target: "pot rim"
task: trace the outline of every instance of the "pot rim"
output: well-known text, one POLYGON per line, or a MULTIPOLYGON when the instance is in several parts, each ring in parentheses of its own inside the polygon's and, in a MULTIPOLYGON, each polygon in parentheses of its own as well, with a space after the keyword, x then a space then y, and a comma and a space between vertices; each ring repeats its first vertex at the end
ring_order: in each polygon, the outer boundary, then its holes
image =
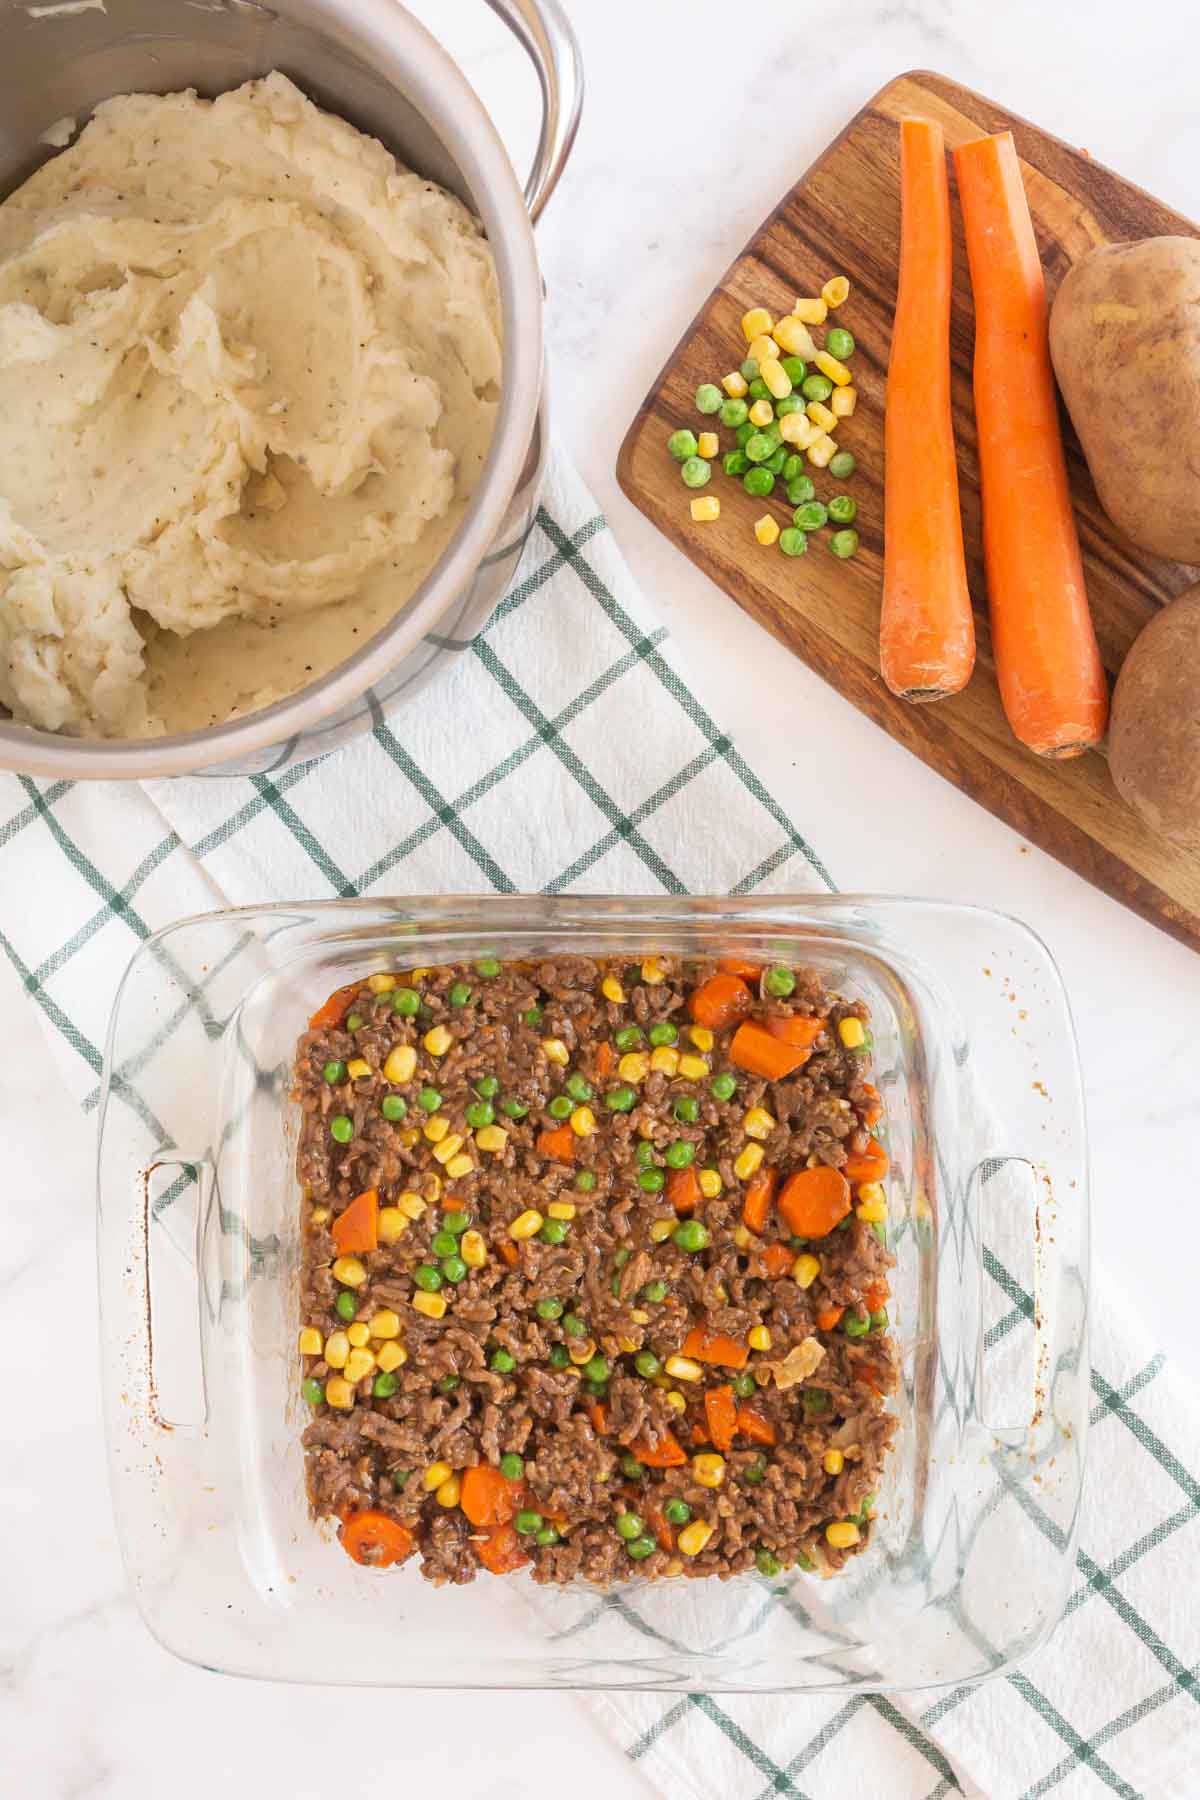
POLYGON ((405 606, 369 640, 326 675, 264 709, 217 726, 149 739, 88 739, 63 736, 0 718, 0 768, 34 776, 77 779, 132 779, 189 774, 284 743, 356 699, 432 630, 494 544, 517 486, 535 426, 542 388, 542 286, 531 224, 515 172, 489 114, 456 63, 420 22, 395 0, 318 0, 322 30, 382 74, 418 109, 454 161, 494 251, 504 332, 502 393, 491 443, 475 495, 458 530, 405 606))

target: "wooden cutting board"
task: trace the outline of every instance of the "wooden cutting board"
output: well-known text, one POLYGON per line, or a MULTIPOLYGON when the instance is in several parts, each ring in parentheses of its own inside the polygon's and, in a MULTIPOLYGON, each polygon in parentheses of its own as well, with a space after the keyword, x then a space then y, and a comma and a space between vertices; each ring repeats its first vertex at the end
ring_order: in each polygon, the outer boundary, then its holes
MULTIPOLYGON (((1016 743, 1004 719, 994 678, 981 555, 979 484, 971 390, 972 308, 961 222, 952 184, 955 250, 952 338, 954 403, 965 539, 978 638, 977 670, 964 693, 933 705, 914 706, 893 698, 877 673, 881 579, 884 386, 896 289, 899 219, 898 118, 913 111, 941 121, 949 147, 983 132, 1014 131, 1051 296, 1069 265, 1095 244, 1161 234, 1200 235, 1196 226, 1080 152, 940 75, 916 71, 891 82, 863 109, 781 203, 722 279, 672 355, 624 439, 617 466, 621 487, 641 510, 739 603, 847 698, 948 780, 1088 880, 1193 947, 1200 948, 1200 860, 1154 839, 1115 793, 1102 751, 1059 764, 1038 759, 1016 743), (692 403, 699 382, 719 379, 744 356, 740 315, 760 303, 777 316, 836 272, 850 276, 853 292, 836 319, 855 335, 854 380, 860 396, 855 416, 835 434, 859 461, 853 478, 840 483, 816 473, 818 498, 844 488, 858 499, 861 549, 850 563, 832 557, 825 531, 798 560, 756 545, 750 526, 765 509, 788 524, 786 504, 754 499, 717 468, 709 490, 721 498, 721 519, 697 526, 665 439, 676 427, 709 428, 692 403)), ((1103 514, 1074 435, 1067 427, 1067 449, 1093 614, 1106 667, 1113 678, 1137 632, 1199 573, 1136 551, 1103 514)), ((722 451, 734 447, 733 433, 721 429, 722 451)))

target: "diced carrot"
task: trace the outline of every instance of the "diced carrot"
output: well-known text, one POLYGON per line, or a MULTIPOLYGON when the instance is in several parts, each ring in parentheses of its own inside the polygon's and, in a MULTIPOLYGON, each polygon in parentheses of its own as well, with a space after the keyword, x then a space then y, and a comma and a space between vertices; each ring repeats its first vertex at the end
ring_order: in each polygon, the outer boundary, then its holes
POLYGON ((847 1180, 854 1184, 879 1182, 886 1175, 889 1165, 888 1155, 873 1137, 864 1151, 850 1153, 842 1169, 847 1180))
POLYGON ((486 1539, 476 1543, 475 1548, 481 1564, 492 1573, 499 1575, 508 1573, 525 1565, 529 1558, 514 1527, 509 1521, 493 1528, 486 1539))
POLYGON ((737 1421, 737 1407, 732 1386, 726 1383, 706 1390, 704 1397, 705 1415, 710 1439, 716 1449, 724 1453, 732 1448, 737 1421))
POLYGON ((698 1176, 694 1166, 689 1166, 682 1168, 672 1168, 668 1173, 665 1188, 666 1197, 678 1214, 689 1214, 693 1211, 701 1196, 698 1176))
POLYGON ((762 1021, 771 1035, 790 1045, 800 1048, 811 1049, 823 1031, 827 1030, 827 1021, 806 1015, 779 1016, 769 1015, 762 1021))
POLYGON ((632 1497, 635 1506, 639 1504, 660 1548, 668 1554, 675 1549, 674 1536, 661 1508, 652 1500, 641 1501, 636 1491, 632 1497))
POLYGON ((849 1184, 842 1172, 823 1164, 813 1168, 798 1171, 789 1177, 780 1191, 778 1204, 780 1212, 795 1235, 811 1238, 826 1236, 851 1209, 851 1196, 849 1184))
POLYGON ((536 1146, 539 1153, 559 1162, 568 1163, 574 1160, 577 1138, 569 1123, 564 1123, 561 1127, 540 1131, 536 1141, 536 1146))
POLYGON ((742 1222, 750 1230, 761 1236, 765 1228, 770 1207, 775 1191, 778 1178, 777 1171, 771 1167, 764 1167, 751 1179, 746 1188, 743 1201, 742 1222))
POLYGON ((751 991, 740 977, 724 973, 718 973, 692 992, 688 1003, 691 1016, 696 1023, 714 1030, 719 1030, 746 1016, 753 1002, 751 991))
POLYGON ((647 1466, 653 1468, 667 1468, 681 1466, 687 1462, 687 1456, 672 1432, 666 1431, 652 1445, 646 1437, 638 1437, 630 1445, 631 1453, 647 1466))
POLYGON ((878 1122, 883 1115, 883 1109, 878 1090, 872 1085, 868 1083, 863 1083, 863 1091, 868 1095, 869 1104, 861 1109, 860 1116, 864 1125, 869 1128, 878 1122))
POLYGON ((682 1354, 702 1363, 736 1369, 744 1368, 750 1354, 745 1343, 722 1333, 709 1331, 705 1326, 694 1326, 688 1332, 682 1346, 682 1354))
POLYGON ((795 1254, 788 1245, 776 1242, 764 1247, 761 1254, 761 1262, 769 1279, 780 1279, 790 1273, 795 1261, 795 1254))
POLYGON ((603 1079, 610 1073, 613 1064, 614 1054, 612 1045, 606 1041, 602 1041, 597 1049, 594 1061, 595 1072, 598 1078, 603 1079))
POLYGON ((776 1432, 773 1425, 752 1409, 746 1406, 740 1406, 737 1415, 737 1433, 748 1438, 753 1442, 768 1446, 774 1445, 776 1441, 776 1432))
POLYGON ((380 1568, 405 1560, 413 1551, 415 1544, 413 1533, 404 1525, 383 1512, 367 1510, 347 1515, 344 1519, 339 1534, 341 1544, 351 1558, 359 1564, 380 1568))
POLYGON ((587 1414, 594 1432, 599 1436, 607 1435, 609 1427, 609 1421, 608 1410, 602 1402, 596 1401, 589 1405, 587 1409, 587 1414))
POLYGON ((864 1292, 863 1301, 869 1312, 874 1312, 884 1307, 889 1296, 889 1288, 885 1282, 877 1282, 868 1286, 864 1292))
POLYGON ((735 957, 721 958, 717 966, 721 972, 738 977, 752 984, 758 983, 762 975, 762 966, 745 959, 735 957))
POLYGON ((770 1080, 783 1079, 803 1065, 810 1053, 808 1048, 789 1045, 756 1022, 746 1021, 737 1028, 730 1045, 729 1055, 732 1062, 749 1072, 770 1080))
POLYGON ((330 1229, 334 1242, 340 1254, 373 1252, 378 1246, 377 1229, 379 1202, 377 1189, 369 1188, 361 1193, 333 1220, 330 1229))
POLYGON ((462 1511, 474 1526, 485 1528, 507 1523, 519 1508, 522 1492, 521 1484, 507 1480, 494 1465, 484 1463, 466 1469, 462 1472, 460 1503, 462 1511))
POLYGON ((519 1252, 515 1243, 507 1241, 500 1243, 499 1252, 503 1260, 511 1267, 517 1266, 519 1259, 519 1252))
POLYGON ((308 1027, 312 1030, 320 1030, 340 1026, 349 1012, 356 997, 361 992, 361 983, 355 983, 335 991, 310 1018, 308 1027))
POLYGON ((819 1311, 816 1315, 816 1323, 819 1329, 825 1331, 831 1331, 836 1328, 846 1309, 842 1306, 830 1306, 819 1311))

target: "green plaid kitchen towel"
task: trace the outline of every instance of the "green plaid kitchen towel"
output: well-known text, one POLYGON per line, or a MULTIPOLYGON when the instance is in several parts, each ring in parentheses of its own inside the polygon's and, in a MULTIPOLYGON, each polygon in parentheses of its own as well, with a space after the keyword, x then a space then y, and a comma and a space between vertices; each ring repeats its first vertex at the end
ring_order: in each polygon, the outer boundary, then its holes
MULTIPOLYGON (((394 892, 526 891, 751 893, 833 886, 816 852, 678 674, 662 628, 635 587, 591 498, 558 460, 517 583, 477 639, 415 707, 343 751, 274 776, 100 786, 0 777, 0 940, 60 1054, 64 1077, 89 1112, 97 1106, 104 1026, 116 984, 137 943, 179 915, 234 903, 394 892), (712 819, 738 819, 737 831, 712 831, 712 819)), ((611 1694, 585 1701, 655 1787, 673 1800, 767 1800, 773 1793, 822 1800, 926 1800, 955 1792, 998 1800, 1111 1793, 1165 1800, 1200 1794, 1200 1610, 1194 1600, 1200 1555, 1200 1430, 1190 1396, 1101 1284, 1095 1312, 1091 1472, 1069 1615, 1051 1643, 1017 1673, 978 1687, 916 1697, 764 1698, 611 1694)), ((1017 1318, 1031 1311, 1030 1298, 1015 1287, 999 1296, 1017 1318)))

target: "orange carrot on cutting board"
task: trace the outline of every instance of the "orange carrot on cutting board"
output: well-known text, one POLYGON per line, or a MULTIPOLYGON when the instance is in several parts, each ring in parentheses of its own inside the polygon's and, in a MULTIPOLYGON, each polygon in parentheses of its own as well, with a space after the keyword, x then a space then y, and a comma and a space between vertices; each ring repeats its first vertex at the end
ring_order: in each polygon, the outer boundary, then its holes
POLYGON ((1069 490, 1048 343, 1048 318, 1043 274, 1012 134, 1005 132, 959 145, 954 152, 976 314, 974 384, 983 513, 983 542, 996 669, 1005 712, 1016 737, 1039 754, 1058 759, 1077 755, 1103 738, 1108 714, 1107 688, 1087 600, 1079 542, 1069 490))
POLYGON ((931 120, 908 116, 900 121, 901 225, 899 284, 886 389, 884 582, 880 634, 881 673, 892 692, 911 701, 933 701, 959 691, 969 680, 975 661, 975 631, 965 568, 951 402, 949 338, 952 254, 948 186, 942 127, 931 120))

